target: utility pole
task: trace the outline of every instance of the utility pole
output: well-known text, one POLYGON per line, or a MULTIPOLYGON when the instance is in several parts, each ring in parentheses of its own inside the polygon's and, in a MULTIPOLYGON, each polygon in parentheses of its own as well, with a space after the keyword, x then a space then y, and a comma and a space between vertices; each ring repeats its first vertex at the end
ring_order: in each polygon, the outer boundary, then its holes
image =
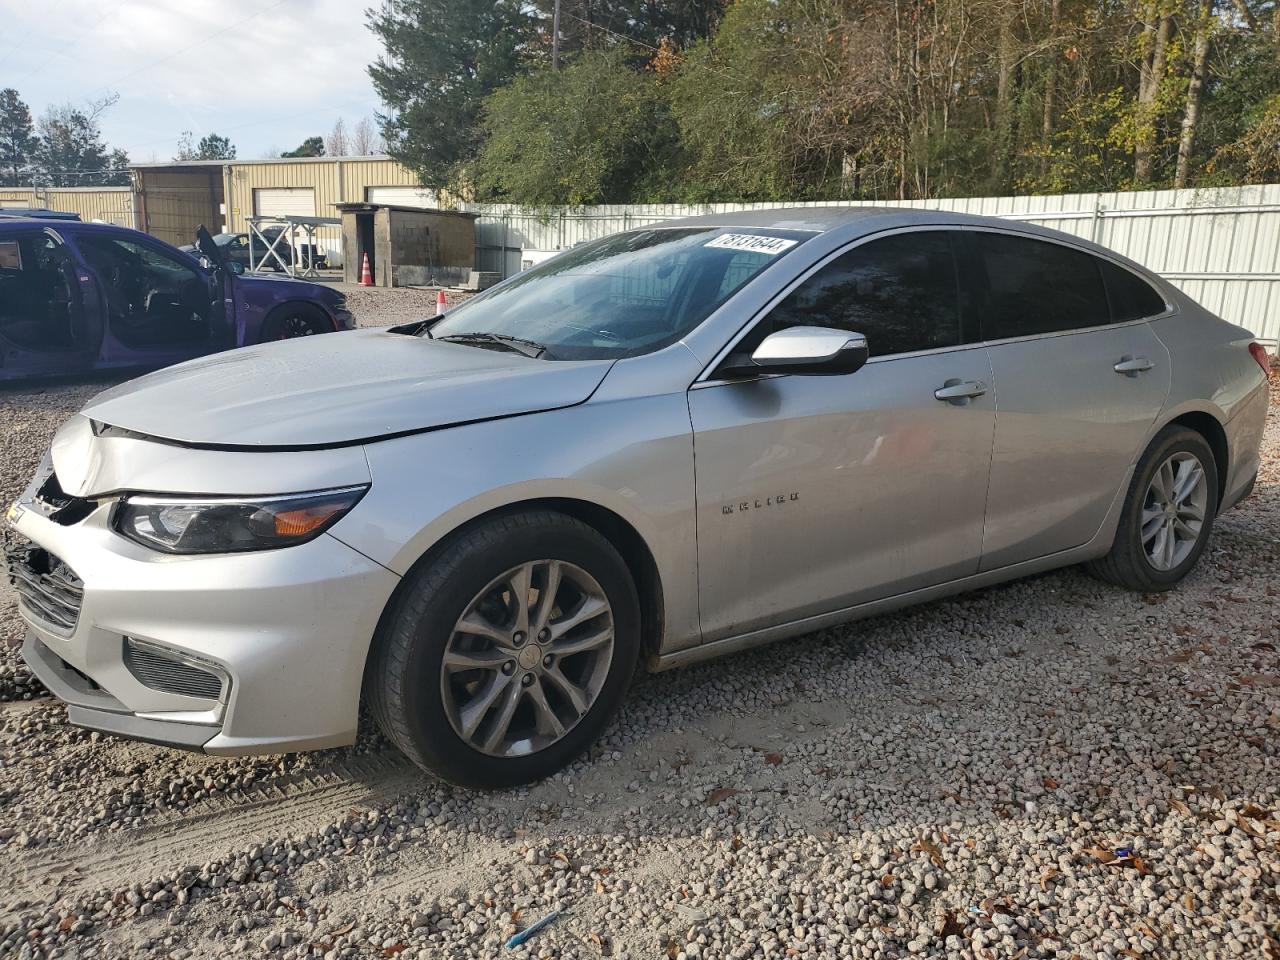
POLYGON ((559 32, 561 0, 554 0, 553 11, 553 31, 552 62, 553 70, 559 70, 559 49, 560 39, 559 32))

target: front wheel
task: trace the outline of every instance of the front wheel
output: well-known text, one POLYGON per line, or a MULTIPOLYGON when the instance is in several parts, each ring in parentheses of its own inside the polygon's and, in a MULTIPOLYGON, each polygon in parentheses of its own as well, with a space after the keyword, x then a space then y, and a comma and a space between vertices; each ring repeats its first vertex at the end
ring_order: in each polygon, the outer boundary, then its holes
POLYGON ((1171 590, 1191 571, 1204 549, 1216 516, 1219 482, 1213 452, 1201 434, 1185 427, 1172 425, 1159 432, 1137 465, 1122 511, 1113 547, 1105 557, 1091 563, 1088 568, 1093 575, 1117 585, 1146 592, 1171 590))
POLYGON ((492 788, 526 783, 553 774, 594 742, 617 709, 634 672, 641 642, 638 595, 626 564, 609 542, 592 528, 569 516, 549 511, 534 511, 486 520, 457 538, 431 561, 410 575, 380 629, 366 678, 368 699, 381 729, 413 762, 445 779, 466 786, 492 788))

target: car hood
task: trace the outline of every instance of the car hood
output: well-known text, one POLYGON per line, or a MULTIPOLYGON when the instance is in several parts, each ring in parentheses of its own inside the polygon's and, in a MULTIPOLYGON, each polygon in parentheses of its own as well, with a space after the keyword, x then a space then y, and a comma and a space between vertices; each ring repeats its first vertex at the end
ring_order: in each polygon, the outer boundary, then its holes
POLYGON ((599 385, 614 361, 544 361, 526 356, 378 330, 361 330, 295 339, 234 350, 164 369, 98 394, 81 412, 104 428, 195 446, 264 449, 334 447, 465 423, 556 409, 586 401, 599 385))

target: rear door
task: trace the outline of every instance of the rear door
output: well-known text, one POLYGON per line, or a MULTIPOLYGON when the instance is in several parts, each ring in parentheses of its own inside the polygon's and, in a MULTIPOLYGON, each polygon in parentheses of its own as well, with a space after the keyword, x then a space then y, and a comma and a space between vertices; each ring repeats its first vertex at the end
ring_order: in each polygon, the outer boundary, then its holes
POLYGON ((973 285, 982 334, 990 359, 998 401, 986 526, 983 539, 982 570, 989 570, 1053 554, 1086 543, 1098 531, 1168 394, 1170 375, 1169 355, 1141 314, 1165 311, 1163 300, 1143 280, 1121 266, 1068 243, 985 229, 966 230, 970 258, 966 276, 973 285))

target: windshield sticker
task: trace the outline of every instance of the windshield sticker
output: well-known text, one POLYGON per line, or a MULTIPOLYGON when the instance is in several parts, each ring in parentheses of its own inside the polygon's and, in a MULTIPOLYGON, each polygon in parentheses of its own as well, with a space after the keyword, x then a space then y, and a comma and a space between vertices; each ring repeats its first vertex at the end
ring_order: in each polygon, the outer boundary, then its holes
POLYGON ((731 234, 724 234, 709 241, 703 246, 713 248, 720 248, 761 253, 768 255, 777 255, 784 252, 797 244, 797 240, 755 235, 731 234))

